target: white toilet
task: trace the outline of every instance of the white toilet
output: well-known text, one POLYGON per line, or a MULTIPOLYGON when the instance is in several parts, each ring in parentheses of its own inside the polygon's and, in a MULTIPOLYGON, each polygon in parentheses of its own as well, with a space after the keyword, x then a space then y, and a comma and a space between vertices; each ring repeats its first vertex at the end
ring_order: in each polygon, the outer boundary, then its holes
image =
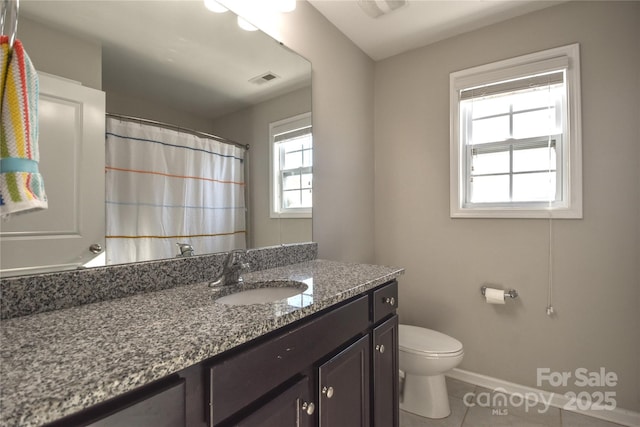
POLYGON ((399 366, 404 375, 404 384, 400 402, 400 409, 426 418, 445 418, 451 413, 450 409, 444 374, 458 365, 463 359, 463 346, 461 342, 447 335, 429 329, 401 324, 399 328, 399 366))

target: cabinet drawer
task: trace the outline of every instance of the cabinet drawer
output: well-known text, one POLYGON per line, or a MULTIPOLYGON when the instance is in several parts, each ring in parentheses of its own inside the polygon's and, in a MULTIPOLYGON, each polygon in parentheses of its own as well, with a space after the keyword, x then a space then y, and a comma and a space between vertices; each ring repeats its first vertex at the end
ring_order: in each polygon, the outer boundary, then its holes
POLYGON ((329 312, 299 325, 294 325, 291 329, 239 353, 232 355, 209 368, 209 425, 215 425, 259 398, 266 393, 308 367, 311 362, 321 358, 368 328, 368 298, 363 296, 329 312))
POLYGON ((375 323, 392 314, 395 312, 398 306, 398 285, 397 281, 393 281, 380 287, 373 292, 371 304, 372 304, 372 321, 375 323))

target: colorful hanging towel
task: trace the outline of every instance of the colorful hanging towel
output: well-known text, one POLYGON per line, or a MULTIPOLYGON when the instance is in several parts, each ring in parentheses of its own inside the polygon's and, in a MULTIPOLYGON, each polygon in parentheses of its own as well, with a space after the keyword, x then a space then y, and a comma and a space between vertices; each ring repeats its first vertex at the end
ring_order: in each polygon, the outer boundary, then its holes
POLYGON ((8 37, 4 35, 0 37, 1 54, 2 53, 0 76, 0 197, 0 216, 6 219, 9 215, 48 208, 43 180, 38 167, 39 156, 38 145, 38 77, 34 67, 20 41, 16 39, 11 50, 8 37))

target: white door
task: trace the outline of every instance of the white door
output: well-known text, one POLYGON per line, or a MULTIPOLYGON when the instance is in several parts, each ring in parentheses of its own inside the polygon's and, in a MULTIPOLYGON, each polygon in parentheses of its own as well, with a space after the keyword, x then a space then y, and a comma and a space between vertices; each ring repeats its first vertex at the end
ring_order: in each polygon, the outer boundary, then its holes
POLYGON ((90 245, 97 244, 104 248, 105 244, 104 175, 105 141, 105 92, 85 87, 75 82, 40 73, 39 124, 40 168, 48 200, 48 209, 16 216, 0 223, 0 271, 3 276, 34 273, 75 268, 86 264, 99 256, 90 250, 90 245))

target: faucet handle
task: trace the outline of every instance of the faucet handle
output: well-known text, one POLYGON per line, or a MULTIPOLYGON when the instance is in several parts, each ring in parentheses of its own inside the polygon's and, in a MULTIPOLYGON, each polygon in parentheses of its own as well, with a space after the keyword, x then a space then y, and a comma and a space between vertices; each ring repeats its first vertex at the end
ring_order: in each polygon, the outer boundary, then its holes
POLYGON ((180 252, 177 256, 177 257, 181 257, 190 256, 194 255, 194 250, 191 244, 177 242, 176 244, 178 247, 180 252))

